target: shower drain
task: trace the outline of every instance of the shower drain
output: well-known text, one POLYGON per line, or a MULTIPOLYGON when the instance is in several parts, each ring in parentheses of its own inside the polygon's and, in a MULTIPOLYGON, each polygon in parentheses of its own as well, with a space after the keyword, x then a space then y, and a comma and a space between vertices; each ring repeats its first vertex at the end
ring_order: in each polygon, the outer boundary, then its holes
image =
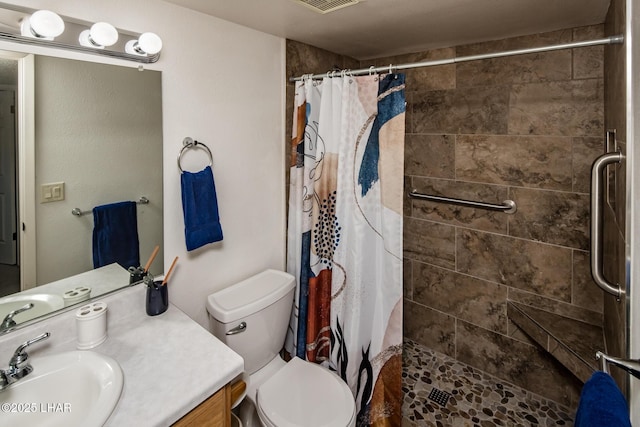
POLYGON ((435 402, 444 407, 445 407, 451 395, 450 393, 440 390, 436 388, 433 388, 428 397, 431 400, 435 402))

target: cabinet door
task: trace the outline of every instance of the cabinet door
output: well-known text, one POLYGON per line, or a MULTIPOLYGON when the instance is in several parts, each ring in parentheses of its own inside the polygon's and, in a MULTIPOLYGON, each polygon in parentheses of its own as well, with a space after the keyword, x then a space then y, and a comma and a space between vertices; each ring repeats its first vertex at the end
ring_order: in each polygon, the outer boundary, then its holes
POLYGON ((175 427, 230 427, 231 423, 231 414, 230 410, 231 404, 231 386, 228 384, 199 405, 175 423, 172 425, 175 427))

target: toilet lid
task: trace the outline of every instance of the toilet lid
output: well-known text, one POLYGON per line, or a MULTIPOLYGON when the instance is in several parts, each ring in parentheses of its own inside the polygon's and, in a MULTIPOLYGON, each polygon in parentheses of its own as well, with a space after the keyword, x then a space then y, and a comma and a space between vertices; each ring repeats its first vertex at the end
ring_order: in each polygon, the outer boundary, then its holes
POLYGON ((270 423, 279 427, 346 427, 355 415, 355 405, 353 396, 347 385, 336 375, 320 366, 295 357, 257 389, 257 404, 262 414, 267 417, 270 423))

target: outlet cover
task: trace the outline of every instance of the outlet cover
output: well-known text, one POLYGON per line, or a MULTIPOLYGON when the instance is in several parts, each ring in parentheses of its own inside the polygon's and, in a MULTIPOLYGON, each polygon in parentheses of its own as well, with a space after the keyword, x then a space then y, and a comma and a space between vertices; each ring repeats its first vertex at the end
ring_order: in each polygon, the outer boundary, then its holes
POLYGON ((54 183, 49 183, 41 185, 41 203, 46 203, 50 202, 61 201, 65 199, 65 186, 64 182, 58 182, 54 183))

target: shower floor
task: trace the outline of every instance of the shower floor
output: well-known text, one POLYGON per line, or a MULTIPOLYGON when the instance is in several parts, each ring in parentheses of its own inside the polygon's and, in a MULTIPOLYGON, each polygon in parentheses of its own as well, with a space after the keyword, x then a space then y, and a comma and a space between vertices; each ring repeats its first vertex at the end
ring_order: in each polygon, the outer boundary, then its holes
MULTIPOLYGON (((573 412, 560 404, 532 393, 473 368, 443 354, 435 352, 412 341, 405 339, 403 358, 403 388, 404 394, 402 427, 412 427, 435 426, 450 427, 529 426, 573 426, 573 412), (444 407, 428 398, 434 388, 450 395, 444 407)), ((432 397, 446 399, 447 395, 436 391, 432 397)))

